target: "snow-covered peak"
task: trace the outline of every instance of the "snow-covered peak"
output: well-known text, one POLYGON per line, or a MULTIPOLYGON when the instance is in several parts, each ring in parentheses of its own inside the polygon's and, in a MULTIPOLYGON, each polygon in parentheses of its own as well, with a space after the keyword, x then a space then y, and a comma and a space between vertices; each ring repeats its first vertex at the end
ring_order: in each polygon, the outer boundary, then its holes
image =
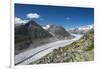
POLYGON ((72 28, 68 30, 70 32, 76 34, 83 34, 89 31, 89 30, 94 28, 94 25, 92 24, 90 25, 86 25, 75 28, 72 28))
POLYGON ((47 26, 43 26, 43 30, 44 29, 46 30, 50 28, 50 25, 45 25, 47 26))
POLYGON ((93 28, 93 25, 85 25, 87 26, 82 26, 77 29, 79 30, 88 30, 93 28))

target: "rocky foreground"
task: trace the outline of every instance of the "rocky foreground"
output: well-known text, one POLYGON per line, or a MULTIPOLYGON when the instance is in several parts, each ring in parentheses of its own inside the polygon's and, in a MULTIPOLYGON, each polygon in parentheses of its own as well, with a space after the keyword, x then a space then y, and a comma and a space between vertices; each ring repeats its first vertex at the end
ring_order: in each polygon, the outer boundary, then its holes
POLYGON ((41 64, 52 63, 56 63, 71 62, 76 62, 89 61, 93 61, 94 59, 94 33, 93 29, 91 30, 90 30, 85 34, 84 35, 81 39, 74 42, 70 45, 63 47, 61 47, 58 49, 53 50, 53 51, 40 59, 34 62, 30 63, 31 64, 41 64))

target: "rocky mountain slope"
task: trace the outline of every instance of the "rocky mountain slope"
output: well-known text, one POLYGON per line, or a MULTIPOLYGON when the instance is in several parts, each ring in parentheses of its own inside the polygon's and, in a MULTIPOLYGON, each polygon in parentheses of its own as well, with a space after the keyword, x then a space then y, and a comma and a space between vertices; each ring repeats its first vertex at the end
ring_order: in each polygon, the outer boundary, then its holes
POLYGON ((53 50, 53 51, 42 58, 36 61, 31 63, 32 64, 38 64, 53 63, 57 63, 70 62, 74 62, 89 61, 93 61, 94 59, 94 32, 92 28, 91 30, 90 30, 85 34, 84 35, 82 38, 74 42, 70 45, 63 47, 62 47, 58 49, 53 50))
POLYGON ((73 38, 74 37, 69 34, 71 33, 69 33, 61 26, 52 25, 49 27, 48 25, 48 29, 45 29, 33 20, 30 20, 26 23, 20 23, 22 24, 18 23, 15 23, 15 54, 17 54, 21 52, 23 52, 23 50, 25 50, 29 48, 29 47, 31 48, 29 49, 34 48, 43 44, 53 42, 58 40, 69 39, 73 38))
POLYGON ((34 44, 35 40, 36 41, 40 42, 38 40, 46 39, 52 37, 52 36, 49 32, 45 30, 39 25, 34 21, 33 20, 29 21, 29 22, 25 24, 15 25, 15 50, 17 51, 28 48, 30 44, 34 43, 32 44, 34 44))
POLYGON ((55 38, 62 39, 70 39, 74 37, 72 36, 71 36, 69 32, 65 30, 62 26, 58 25, 48 25, 44 27, 43 28, 52 34, 55 38))

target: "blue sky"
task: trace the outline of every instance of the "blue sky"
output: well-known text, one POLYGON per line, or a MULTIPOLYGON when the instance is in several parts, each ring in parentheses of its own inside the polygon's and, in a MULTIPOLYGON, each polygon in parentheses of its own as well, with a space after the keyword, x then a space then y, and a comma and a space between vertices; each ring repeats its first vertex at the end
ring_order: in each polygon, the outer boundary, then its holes
POLYGON ((94 22, 94 9, 92 8, 73 7, 68 7, 52 6, 37 5, 25 4, 15 4, 15 17, 21 18, 21 19, 25 20, 30 19, 26 16, 31 13, 35 14, 34 13, 39 15, 39 17, 33 19, 39 24, 42 25, 52 24, 61 25, 65 27, 66 28, 70 28, 77 27, 85 25, 93 24, 94 22))

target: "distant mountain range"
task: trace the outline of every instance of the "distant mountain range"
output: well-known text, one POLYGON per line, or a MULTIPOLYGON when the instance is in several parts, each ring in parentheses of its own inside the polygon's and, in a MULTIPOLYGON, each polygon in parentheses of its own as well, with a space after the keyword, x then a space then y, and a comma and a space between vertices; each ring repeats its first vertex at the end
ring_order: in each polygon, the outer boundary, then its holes
POLYGON ((77 28, 73 28, 66 30, 69 31, 70 33, 79 34, 83 34, 89 31, 89 30, 94 28, 93 24, 89 25, 85 25, 77 28))

